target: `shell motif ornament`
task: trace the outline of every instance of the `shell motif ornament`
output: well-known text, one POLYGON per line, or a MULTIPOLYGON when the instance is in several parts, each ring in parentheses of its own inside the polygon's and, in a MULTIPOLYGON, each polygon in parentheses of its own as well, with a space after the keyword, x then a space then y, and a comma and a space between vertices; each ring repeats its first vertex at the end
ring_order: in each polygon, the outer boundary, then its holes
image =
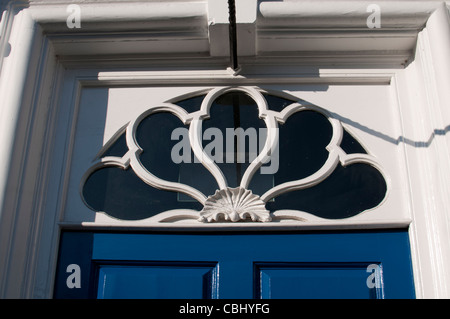
POLYGON ((203 222, 220 221, 221 219, 234 222, 243 221, 249 218, 253 221, 268 222, 272 220, 269 211, 265 208, 265 204, 258 195, 253 194, 252 191, 239 187, 235 188, 229 188, 217 190, 214 195, 208 197, 200 214, 199 221, 203 222))

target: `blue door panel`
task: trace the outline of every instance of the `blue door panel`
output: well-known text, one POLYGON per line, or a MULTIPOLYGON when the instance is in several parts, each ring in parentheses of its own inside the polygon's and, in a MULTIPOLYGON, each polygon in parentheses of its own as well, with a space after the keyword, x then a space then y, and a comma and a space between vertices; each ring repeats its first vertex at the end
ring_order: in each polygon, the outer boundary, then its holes
MULTIPOLYGON (((260 264, 256 265, 257 283, 259 283, 259 298, 264 299, 313 299, 317 298, 324 299, 377 299, 383 297, 382 286, 370 288, 367 284, 368 274, 367 269, 370 264, 360 263, 313 263, 271 263, 269 264, 260 264)), ((383 282, 382 278, 376 278, 374 282, 383 282)))
POLYGON ((62 236, 59 262, 56 277, 55 298, 253 298, 415 298, 408 235, 407 230, 382 231, 293 233, 241 232, 217 233, 96 233, 63 232, 62 236), (67 288, 65 281, 68 275, 65 270, 68 264, 82 264, 82 289, 67 288), (370 265, 376 265, 373 274, 370 265), (69 251, 78 251, 75 255, 69 251), (375 286, 368 284, 377 282, 375 286))
POLYGON ((102 265, 98 267, 99 271, 99 275, 97 299, 133 299, 138 298, 157 299, 163 299, 167 298, 180 299, 190 298, 199 299, 207 299, 216 298, 217 294, 214 290, 210 289, 212 283, 217 281, 217 271, 216 267, 212 265, 168 263, 159 263, 139 266, 131 265, 102 265))

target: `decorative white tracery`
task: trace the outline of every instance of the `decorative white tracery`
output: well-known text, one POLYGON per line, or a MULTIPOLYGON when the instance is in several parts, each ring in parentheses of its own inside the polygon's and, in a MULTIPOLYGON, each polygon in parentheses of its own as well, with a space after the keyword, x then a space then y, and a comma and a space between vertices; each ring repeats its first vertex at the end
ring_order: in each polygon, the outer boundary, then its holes
MULTIPOLYGON (((199 111, 190 113, 174 103, 164 103, 150 107, 145 111, 139 114, 125 126, 128 151, 123 157, 110 156, 99 158, 96 163, 87 170, 81 182, 81 188, 92 173, 101 168, 109 166, 116 166, 125 169, 131 168, 141 180, 154 188, 186 194, 198 201, 205 207, 198 213, 191 210, 177 210, 161 213, 159 222, 170 222, 179 218, 191 219, 195 218, 202 222, 220 221, 220 220, 236 222, 241 220, 267 222, 272 220, 270 212, 265 208, 265 204, 273 198, 285 193, 308 188, 317 185, 328 177, 340 163, 343 167, 356 163, 364 163, 372 166, 379 170, 381 174, 385 176, 382 169, 373 156, 365 154, 346 154, 340 146, 343 136, 343 127, 339 120, 333 118, 329 112, 324 109, 301 100, 287 106, 280 112, 270 110, 260 89, 253 87, 221 87, 209 90, 204 98, 199 111), (211 106, 217 98, 229 92, 242 92, 248 95, 256 102, 259 112, 259 117, 265 122, 267 129, 267 136, 264 146, 258 155, 249 165, 243 175, 239 188, 230 188, 224 175, 218 166, 208 155, 202 147, 202 127, 203 121, 209 119, 211 106), (332 125, 332 138, 326 148, 329 153, 328 157, 322 167, 310 176, 277 185, 260 195, 251 193, 248 187, 255 172, 270 159, 271 152, 277 147, 278 139, 278 124, 284 124, 291 115, 305 111, 312 111, 317 112, 325 116, 332 125), (167 181, 159 178, 146 169, 139 159, 142 150, 136 140, 136 131, 142 120, 156 113, 171 113, 179 118, 182 123, 189 126, 189 138, 192 149, 195 155, 216 180, 219 188, 214 194, 208 197, 197 189, 182 183, 167 181)), ((304 220, 312 215, 301 211, 290 210, 271 213, 280 217, 286 216, 299 220, 304 220)), ((105 145, 99 153, 103 154, 120 134, 118 132, 105 145)))

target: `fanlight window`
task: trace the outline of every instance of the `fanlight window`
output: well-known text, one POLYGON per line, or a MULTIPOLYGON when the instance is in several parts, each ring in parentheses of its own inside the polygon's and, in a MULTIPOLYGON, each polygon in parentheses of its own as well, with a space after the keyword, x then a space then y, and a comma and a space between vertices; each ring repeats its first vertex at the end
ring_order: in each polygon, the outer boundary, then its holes
POLYGON ((386 196, 387 184, 381 169, 374 157, 334 118, 326 110, 302 100, 277 96, 254 87, 225 87, 201 92, 184 99, 151 106, 115 134, 99 153, 94 164, 86 173, 81 183, 81 191, 84 202, 92 209, 122 220, 141 220, 169 211, 175 212, 182 218, 197 219, 202 222, 223 221, 257 221, 268 222, 286 217, 304 220, 311 215, 327 219, 349 218, 381 204, 386 196))

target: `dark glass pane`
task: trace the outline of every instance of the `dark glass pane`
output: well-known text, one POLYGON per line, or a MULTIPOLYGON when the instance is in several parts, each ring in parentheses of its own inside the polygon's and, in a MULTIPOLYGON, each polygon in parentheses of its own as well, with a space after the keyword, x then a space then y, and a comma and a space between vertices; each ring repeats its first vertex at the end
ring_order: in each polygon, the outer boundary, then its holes
POLYGON ((115 218, 126 220, 136 220, 150 217, 167 210, 180 208, 200 210, 203 206, 196 201, 192 202, 181 202, 177 200, 177 193, 167 191, 159 190, 150 186, 145 183, 130 169, 126 170, 116 167, 109 167, 95 171, 87 180, 83 188, 83 195, 85 200, 91 208, 97 211, 102 211, 115 218))
POLYGON ((210 111, 210 119, 203 121, 203 135, 204 133, 203 145, 204 149, 213 156, 213 158, 227 179, 229 187, 235 187, 239 186, 243 175, 248 166, 256 157, 265 141, 265 132, 260 135, 260 129, 266 130, 265 122, 259 118, 259 112, 256 102, 246 94, 241 92, 231 92, 219 97, 212 105, 210 111), (204 137, 210 132, 212 132, 209 139, 204 137), (221 141, 217 139, 221 136, 221 141))
POLYGON ((136 139, 143 151, 140 157, 140 161, 146 169, 159 178, 169 181, 183 183, 198 189, 206 194, 213 194, 217 188, 217 184, 214 178, 201 163, 195 163, 193 153, 190 147, 188 136, 188 130, 175 115, 167 113, 158 113, 145 118, 138 127, 136 134, 136 139), (195 172, 196 179, 183 178, 182 181, 180 177, 187 174, 181 174, 181 169, 186 169, 186 165, 190 171, 195 172), (184 135, 176 135, 172 141, 172 133, 176 130, 184 133, 184 135), (179 152, 172 152, 172 150, 180 148, 179 152), (199 176, 203 177, 200 180, 199 176))
MULTIPOLYGON (((256 194, 261 195, 275 185, 304 178, 314 173, 322 167, 328 157, 328 152, 325 148, 330 142, 332 135, 332 128, 328 119, 323 115, 314 111, 301 111, 290 116, 284 125, 279 125, 279 146, 278 153, 274 151, 271 161, 263 166, 271 169, 268 172, 272 171, 272 183, 267 183, 261 184, 257 178, 253 179, 250 184, 250 189, 253 189, 256 194)), ((260 176, 261 169, 257 172, 260 176)))
POLYGON ((347 154, 351 154, 358 153, 367 154, 366 150, 363 147, 353 136, 344 129, 343 139, 342 140, 340 146, 347 154))
MULTIPOLYGON (((370 165, 361 163, 346 167, 338 166, 330 176, 318 185, 307 189, 283 194, 267 203, 267 208, 271 211, 283 209, 291 209, 304 211, 323 218, 336 219, 351 217, 365 210, 377 206, 384 198, 387 188, 385 180, 378 170, 370 165)), ((279 125, 279 169, 274 175, 274 184, 277 185, 307 177, 318 171, 325 163, 329 155, 326 147, 331 140, 333 132, 330 121, 323 114, 313 111, 301 111, 290 116, 284 125, 279 125)), ((341 146, 347 153, 366 153, 364 148, 345 129, 341 146)), ((257 181, 252 181, 251 186, 257 185, 257 181)), ((260 191, 259 195, 265 193, 260 191)))
POLYGON ((214 193, 218 186, 214 178, 204 166, 196 161, 188 138, 188 128, 182 125, 181 121, 176 116, 166 113, 158 113, 145 118, 140 124, 136 133, 136 140, 143 149, 140 159, 145 168, 158 177, 168 181, 179 182, 193 187, 199 190, 206 195, 210 195, 214 193), (177 135, 172 138, 172 133, 176 130, 184 132, 182 136, 177 135), (181 149, 177 152, 173 152, 174 149, 181 149))
POLYGON ((322 167, 328 157, 328 152, 325 147, 331 142, 332 132, 332 126, 328 119, 323 115, 314 111, 301 111, 290 116, 284 125, 280 125, 279 130, 279 161, 280 165, 278 171, 275 175, 275 182, 278 184, 306 177, 314 173, 322 167))
POLYGON ((268 94, 263 94, 267 102, 269 109, 275 111, 279 112, 281 111, 287 106, 295 102, 297 102, 296 101, 268 94))
POLYGON ((200 95, 194 97, 175 102, 176 105, 180 106, 186 110, 189 113, 195 112, 200 110, 201 104, 205 96, 206 95, 200 95))
POLYGON ((380 172, 375 168, 367 164, 359 163, 346 167, 338 166, 334 172, 326 179, 316 186, 303 190, 286 193, 276 197, 275 201, 267 203, 267 208, 272 211, 283 209, 294 209, 307 212, 323 218, 332 219, 340 219, 350 217, 358 214, 367 209, 375 207, 384 199, 387 189, 386 183, 380 172))
POLYGON ((172 133, 175 129, 180 128, 184 129, 182 122, 174 115, 167 113, 156 113, 143 119, 139 125, 136 132, 136 140, 138 144, 143 150, 139 157, 141 162, 146 169, 158 177, 170 181, 176 182, 178 179, 178 165, 173 161, 171 152, 178 140, 171 140, 172 133))
MULTIPOLYGON (((188 130, 176 116, 168 113, 157 113, 143 119, 136 130, 136 141, 143 150, 139 157, 142 164, 149 172, 162 179, 167 181, 184 183, 201 191, 206 195, 214 193, 217 188, 217 183, 208 171, 199 163, 193 163, 194 157, 187 136, 188 130), (180 149, 180 157, 173 157, 172 150, 178 142, 186 146, 180 149), (183 165, 189 165, 189 171, 195 173, 196 179, 184 177, 183 165), (177 136, 172 140, 172 132, 177 129, 184 132, 184 136, 177 136), (179 162, 185 159, 187 163, 179 162)), ((158 190, 145 183, 130 169, 125 171, 120 168, 111 168, 99 169, 89 177, 83 188, 83 195, 87 203, 97 211, 104 211, 109 215, 117 218, 129 220, 142 219, 170 209, 183 208, 200 210, 203 206, 189 196, 168 191, 158 190)), ((125 133, 115 143, 119 144, 125 133)), ((109 154, 115 154, 108 149, 109 154)), ((113 149, 118 148, 113 144, 113 149)))
POLYGON ((121 157, 125 155, 128 151, 128 147, 126 143, 126 135, 124 131, 103 154, 102 157, 111 156, 121 157))
MULTIPOLYGON (((218 188, 218 185, 215 179, 209 171, 200 163, 183 163, 183 162, 179 164, 179 182, 190 186, 202 192, 206 196, 213 195, 218 188)), ((186 201, 191 202, 196 200, 189 196, 181 193, 177 195, 179 201, 186 201)), ((194 157, 193 152, 191 157, 194 157)))

